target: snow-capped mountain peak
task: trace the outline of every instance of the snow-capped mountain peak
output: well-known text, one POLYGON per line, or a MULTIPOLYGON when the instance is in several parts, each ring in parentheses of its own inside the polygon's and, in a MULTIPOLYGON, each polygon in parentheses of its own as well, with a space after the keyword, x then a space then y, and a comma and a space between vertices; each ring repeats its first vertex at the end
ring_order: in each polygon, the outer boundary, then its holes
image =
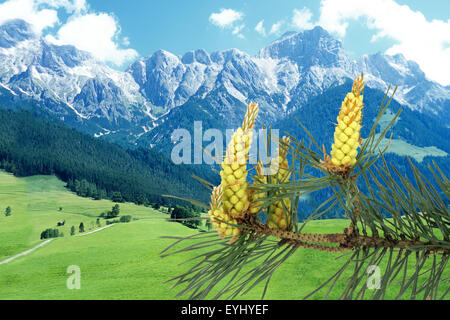
POLYGON ((286 59, 296 64, 299 68, 300 72, 307 70, 312 67, 331 68, 339 68, 347 70, 351 70, 351 63, 344 50, 341 42, 335 39, 325 30, 318 26, 313 29, 302 32, 291 32, 285 33, 282 37, 266 47, 260 50, 259 55, 261 58, 286 59))
POLYGON ((191 64, 196 62, 201 64, 208 65, 212 64, 212 62, 211 58, 209 54, 206 50, 202 49, 199 49, 194 51, 190 51, 183 55, 183 56, 181 60, 183 64, 191 64))
POLYGON ((0 26, 0 47, 5 48, 10 48, 15 46, 19 43, 23 41, 37 38, 37 36, 34 32, 29 24, 22 20, 18 19, 14 19, 7 22, 0 26))
POLYGON ((49 43, 35 34, 26 22, 19 20, 12 20, 0 26, 0 91, 25 99, 33 99, 40 102, 51 112, 64 117, 71 115, 83 121, 91 121, 105 132, 114 132, 125 127, 139 135, 143 128, 155 128, 159 122, 166 121, 170 111, 192 100, 203 102, 206 108, 211 108, 225 120, 237 119, 236 114, 251 100, 259 103, 261 107, 261 117, 266 124, 280 119, 303 107, 309 99, 364 72, 369 87, 385 91, 389 84, 398 85, 397 101, 414 109, 433 114, 445 114, 443 121, 449 124, 450 89, 427 79, 416 63, 405 59, 402 55, 389 56, 384 54, 365 55, 355 61, 351 61, 344 50, 342 43, 320 27, 300 32, 288 32, 253 56, 237 49, 232 49, 209 53, 203 49, 187 52, 182 57, 161 49, 132 63, 125 72, 113 70, 87 53, 72 46, 60 46, 49 43))
POLYGON ((93 56, 70 45, 59 46, 49 43, 33 33, 30 25, 21 20, 12 20, 0 26, 0 82, 7 86, 18 95, 39 101, 54 113, 55 106, 65 107, 57 112, 62 117, 72 113, 82 119, 101 118, 114 123, 119 118, 124 118, 130 121, 136 121, 132 118, 148 118, 146 114, 149 105, 139 93, 139 87, 130 74, 114 70, 97 60, 93 56))

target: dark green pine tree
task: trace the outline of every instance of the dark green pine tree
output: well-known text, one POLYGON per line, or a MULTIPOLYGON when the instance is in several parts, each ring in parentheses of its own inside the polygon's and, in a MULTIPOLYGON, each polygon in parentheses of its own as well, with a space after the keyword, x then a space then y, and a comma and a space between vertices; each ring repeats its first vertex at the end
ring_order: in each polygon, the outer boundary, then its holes
POLYGON ((118 202, 120 203, 124 201, 123 197, 121 193, 122 192, 113 192, 111 196, 111 200, 114 202, 118 202))
POLYGON ((120 208, 118 204, 117 204, 113 206, 112 209, 111 213, 111 217, 114 218, 118 216, 119 216, 120 212, 120 208))
MULTIPOLYGON (((114 144, 99 140, 57 123, 42 120, 25 111, 17 112, 0 109, 0 168, 12 173, 17 176, 48 175, 55 175, 67 184, 67 188, 78 195, 98 199, 108 198, 118 203, 127 202, 135 202, 141 204, 148 202, 160 202, 160 195, 170 193, 182 197, 194 197, 198 200, 205 200, 209 198, 206 190, 200 189, 201 185, 198 181, 190 179, 192 175, 201 175, 205 178, 214 181, 213 174, 206 176, 192 167, 174 165, 171 160, 158 152, 144 149, 126 150, 114 144)), ((180 203, 180 200, 170 199, 174 203, 180 203)))

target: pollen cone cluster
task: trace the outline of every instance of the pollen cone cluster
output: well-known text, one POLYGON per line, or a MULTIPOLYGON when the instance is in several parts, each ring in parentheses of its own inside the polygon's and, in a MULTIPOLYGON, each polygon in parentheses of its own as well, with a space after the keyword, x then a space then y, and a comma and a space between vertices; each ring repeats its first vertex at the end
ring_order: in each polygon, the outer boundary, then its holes
POLYGON ((213 225, 214 229, 218 231, 219 235, 223 238, 233 236, 232 240, 229 242, 232 242, 236 240, 240 233, 240 229, 229 224, 237 225, 237 221, 224 212, 222 204, 223 190, 224 189, 220 186, 214 188, 211 196, 211 200, 210 209, 208 215, 210 218, 210 223, 213 225))
POLYGON ((224 160, 221 166, 222 169, 220 173, 222 181, 221 186, 223 189, 223 195, 222 200, 224 213, 233 218, 243 217, 249 206, 247 175, 248 175, 247 168, 248 156, 252 141, 252 132, 258 112, 258 105, 253 103, 248 106, 247 111, 243 125, 234 134, 228 146, 224 160))
POLYGON ((334 144, 332 145, 331 158, 331 165, 338 167, 350 167, 355 165, 359 147, 362 141, 360 135, 362 118, 363 116, 363 97, 362 93, 365 84, 363 80, 363 76, 359 76, 354 82, 352 90, 346 97, 342 104, 338 118, 334 136, 334 144))
MULTIPOLYGON (((269 207, 269 212, 268 223, 270 228, 277 229, 287 229, 291 223, 290 213, 291 209, 291 200, 287 198, 275 202, 269 207)), ((272 162, 271 169, 276 172, 272 179, 275 179, 274 183, 284 183, 288 181, 290 177, 289 164, 287 158, 287 154, 290 143, 290 138, 284 137, 281 144, 277 161, 272 162)))
MULTIPOLYGON (((255 189, 250 192, 249 196, 251 204, 250 205, 249 211, 250 213, 255 215, 260 213, 262 209, 261 204, 262 206, 262 201, 256 201, 259 200, 263 199, 266 197, 266 193, 261 191, 257 189, 255 189)), ((264 165, 259 160, 256 169, 256 178, 254 182, 253 187, 257 187, 262 184, 266 184, 267 182, 267 178, 264 173, 264 165)))

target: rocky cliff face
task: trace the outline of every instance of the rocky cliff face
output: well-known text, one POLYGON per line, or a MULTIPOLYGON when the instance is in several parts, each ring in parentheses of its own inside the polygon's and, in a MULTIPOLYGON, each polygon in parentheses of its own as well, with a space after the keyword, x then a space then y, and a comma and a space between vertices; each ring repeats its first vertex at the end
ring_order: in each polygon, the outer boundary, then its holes
POLYGON ((91 55, 72 46, 56 46, 35 35, 28 24, 20 20, 14 20, 0 26, 0 91, 3 96, 11 95, 17 100, 22 98, 35 100, 45 109, 65 118, 76 117, 79 121, 94 124, 98 129, 97 136, 117 131, 128 132, 137 137, 171 120, 171 111, 193 101, 206 112, 211 112, 232 126, 237 122, 249 100, 259 102, 261 109, 261 120, 267 123, 273 123, 302 108, 308 100, 364 72, 369 87, 385 91, 389 84, 399 85, 396 101, 415 110, 440 117, 444 125, 450 125, 450 89, 428 80, 415 62, 407 61, 402 55, 388 56, 383 54, 367 55, 355 61, 349 59, 341 43, 320 27, 298 33, 290 32, 260 51, 255 57, 235 49, 211 53, 201 49, 178 56, 162 50, 135 62, 124 72, 117 71, 94 59, 91 55))

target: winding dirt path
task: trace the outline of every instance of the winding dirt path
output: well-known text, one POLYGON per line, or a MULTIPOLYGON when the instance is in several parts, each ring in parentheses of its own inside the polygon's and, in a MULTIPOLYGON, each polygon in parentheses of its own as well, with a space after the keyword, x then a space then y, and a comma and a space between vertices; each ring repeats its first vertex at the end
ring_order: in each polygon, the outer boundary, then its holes
POLYGON ((99 231, 101 231, 107 228, 114 226, 116 224, 111 224, 109 225, 108 225, 104 227, 102 227, 98 229, 85 233, 76 235, 77 237, 89 235, 95 233, 99 231))
POLYGON ((46 245, 56 239, 50 239, 41 243, 34 247, 16 255, 9 258, 5 260, 0 262, 0 265, 9 263, 18 258, 29 254, 41 247, 45 246, 46 245))
MULTIPOLYGON (((0 265, 9 263, 20 257, 26 256, 27 255, 55 240, 54 238, 45 241, 39 244, 32 248, 20 253, 0 262, 0 265)), ((113 226, 115 224, 112 224, 83 234, 75 235, 78 236, 84 236, 89 235, 113 226)))

